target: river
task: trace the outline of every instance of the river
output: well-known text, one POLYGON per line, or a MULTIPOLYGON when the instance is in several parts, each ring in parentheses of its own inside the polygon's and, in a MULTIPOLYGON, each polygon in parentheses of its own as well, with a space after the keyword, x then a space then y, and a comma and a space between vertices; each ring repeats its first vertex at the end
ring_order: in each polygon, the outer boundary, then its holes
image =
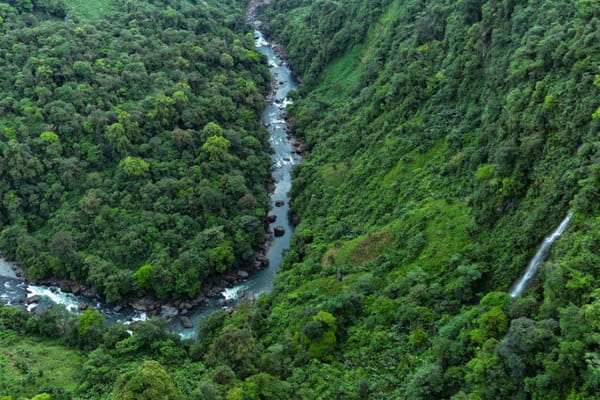
MULTIPOLYGON (((238 300, 237 295, 240 290, 247 294, 257 295, 271 290, 276 273, 283 260, 284 253, 289 247, 290 238, 294 228, 290 218, 289 198, 287 194, 291 187, 291 169, 302 157, 294 151, 293 140, 288 134, 288 129, 285 117, 285 108, 291 102, 287 97, 290 91, 297 89, 298 83, 286 62, 276 51, 274 45, 270 43, 260 29, 261 25, 260 21, 252 19, 256 48, 267 58, 269 67, 274 79, 274 87, 261 116, 262 122, 270 134, 269 140, 273 150, 272 157, 272 175, 274 183, 274 189, 270 196, 272 205, 269 215, 275 216, 276 220, 268 225, 271 235, 276 226, 282 227, 284 231, 283 235, 274 237, 267 250, 268 266, 252 274, 247 281, 237 286, 224 289, 219 295, 212 298, 207 304, 191 309, 186 316, 190 319, 194 327, 190 329, 183 328, 177 316, 169 327, 184 338, 196 338, 197 324, 201 319, 222 306, 223 299, 230 305, 238 300)), ((5 304, 22 306, 30 311, 44 309, 53 304, 62 304, 75 313, 79 304, 83 302, 103 313, 108 323, 123 322, 130 322, 147 319, 147 315, 130 307, 121 308, 112 306, 97 299, 62 292, 58 287, 32 285, 18 278, 9 262, 0 257, 0 298, 5 304), (39 302, 27 305, 25 299, 34 295, 40 296, 39 302)))

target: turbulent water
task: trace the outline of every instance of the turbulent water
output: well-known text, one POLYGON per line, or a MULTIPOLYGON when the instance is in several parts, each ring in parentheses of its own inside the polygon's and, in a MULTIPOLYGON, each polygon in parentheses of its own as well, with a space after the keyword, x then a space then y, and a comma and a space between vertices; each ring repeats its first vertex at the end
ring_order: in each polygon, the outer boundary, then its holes
POLYGON ((534 278, 537 271, 542 262, 546 259, 550 248, 556 239, 558 239, 564 232, 568 226, 573 214, 569 213, 552 233, 545 237, 534 256, 530 261, 527 267, 521 276, 513 285, 509 292, 511 297, 517 297, 524 291, 534 278))
MULTIPOLYGON (((260 21, 254 21, 256 48, 267 57, 269 68, 274 77, 275 87, 262 114, 262 121, 270 133, 270 143, 273 149, 272 160, 272 176, 275 183, 274 191, 271 195, 272 207, 270 214, 276 216, 275 222, 270 224, 269 228, 272 233, 275 226, 281 226, 284 230, 284 235, 274 238, 267 251, 268 266, 251 275, 249 280, 237 286, 225 289, 220 295, 210 300, 208 304, 191 310, 186 316, 192 321, 194 328, 190 329, 183 328, 176 317, 170 328, 185 338, 195 337, 197 324, 201 319, 220 307, 224 298, 230 304, 238 300, 238 292, 243 290, 246 295, 251 294, 256 295, 271 290, 276 272, 282 262, 284 251, 289 248, 289 240, 294 228, 289 217, 289 198, 287 194, 291 187, 291 167, 300 160, 300 156, 294 152, 291 139, 288 135, 284 109, 292 102, 287 97, 289 92, 297 88, 298 84, 286 62, 277 54, 272 45, 260 30, 260 21), (283 202, 283 206, 275 206, 277 201, 283 202)), ((147 315, 128 307, 115 311, 115 308, 96 299, 63 292, 57 287, 31 285, 17 278, 10 264, 0 256, 0 300, 6 304, 26 307, 29 311, 44 309, 53 304, 61 304, 73 312, 77 312, 78 305, 82 302, 102 312, 109 323, 134 321, 147 319, 147 315), (38 303, 26 304, 26 298, 35 295, 41 296, 38 303)))

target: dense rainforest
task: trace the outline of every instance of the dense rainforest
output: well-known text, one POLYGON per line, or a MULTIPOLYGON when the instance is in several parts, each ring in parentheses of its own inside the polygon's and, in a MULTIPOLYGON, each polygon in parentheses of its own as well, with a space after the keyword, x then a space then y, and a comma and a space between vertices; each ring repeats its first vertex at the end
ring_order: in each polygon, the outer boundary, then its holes
POLYGON ((114 301, 128 295, 152 294, 160 298, 194 297, 207 277, 253 263, 256 247, 262 243, 268 201, 265 185, 269 176, 270 160, 267 133, 258 120, 270 76, 246 28, 242 11, 223 2, 199 5, 189 2, 132 1, 112 4, 111 13, 97 19, 81 19, 63 1, 16 1, 0 2, 1 30, 0 166, 0 247, 6 256, 26 266, 30 280, 52 277, 78 280, 114 301))
MULTIPOLYGON (((13 307, 0 307, 0 386, 15 399, 37 395, 39 399, 484 399, 597 400, 600 392, 600 4, 596 0, 271 0, 262 17, 265 29, 287 48, 291 63, 304 81, 287 110, 296 135, 304 138, 306 160, 295 168, 291 205, 300 220, 272 293, 261 295, 254 304, 241 304, 233 315, 218 310, 200 323, 198 341, 183 342, 158 318, 134 326, 131 337, 120 323, 105 329, 103 317, 92 309, 76 317, 57 307, 31 316, 13 307), (526 292, 513 298, 507 292, 545 237, 572 211, 573 219, 526 292)), ((170 130, 161 126, 159 146, 145 146, 143 140, 130 138, 130 153, 116 154, 104 131, 89 135, 88 147, 99 146, 100 164, 94 164, 82 143, 74 142, 73 131, 87 137, 83 128, 61 133, 63 124, 42 119, 38 131, 30 132, 34 119, 18 112, 23 94, 12 94, 3 142, 4 155, 14 146, 25 147, 40 163, 52 160, 42 136, 56 136, 62 155, 78 156, 81 174, 116 188, 115 200, 130 186, 172 176, 173 169, 154 169, 162 158, 154 153, 180 151, 171 163, 180 163, 186 150, 194 160, 215 162, 201 138, 220 136, 232 143, 228 163, 243 162, 243 153, 237 153, 231 135, 243 129, 255 133, 257 154, 265 139, 256 125, 259 99, 248 106, 245 123, 233 108, 231 120, 220 119, 220 107, 197 127, 175 121, 178 128, 203 134, 219 125, 222 133, 193 137, 196 151, 175 146, 170 130), (149 165, 140 176, 129 176, 124 169, 129 160, 149 165)), ((3 166, 1 185, 10 185, 18 208, 2 205, 5 224, 0 247, 7 246, 17 256, 34 247, 46 259, 46 265, 69 271, 69 264, 54 247, 68 232, 79 257, 102 257, 94 232, 83 234, 68 216, 85 213, 80 204, 91 189, 74 180, 70 189, 60 172, 59 160, 19 186, 3 166), (15 192, 33 186, 31 181, 56 179, 66 194, 63 202, 51 201, 48 217, 24 201, 28 192, 15 192)), ((219 3, 219 12, 205 3, 153 2, 147 4, 154 19, 171 9, 197 13, 207 8, 214 13, 213 35, 250 30, 241 19, 244 2, 219 3)), ((269 79, 257 61, 243 64, 228 47, 214 53, 228 52, 235 62, 201 62, 225 75, 248 73, 259 97, 269 79)), ((74 20, 40 9, 13 13, 23 21, 43 20, 45 23, 64 24, 74 20)), ((127 110, 129 121, 151 125, 153 104, 142 87, 139 103, 143 117, 135 120, 135 107, 127 110)), ((175 94, 162 87, 163 75, 177 70, 163 65, 156 82, 167 98, 175 94)), ((14 72, 4 74, 3 87, 20 90, 14 72)), ((106 90, 96 101, 125 96, 120 90, 106 90)), ((130 8, 111 18, 131 25, 130 8)), ((227 172, 199 168, 217 182, 227 172)), ((96 26, 96 35, 113 28, 86 20, 84 26, 96 26)), ((251 35, 238 46, 252 53, 251 35)), ((114 258, 114 269, 124 271, 128 263, 114 258)), ((245 176, 247 189, 264 183, 245 176)), ((120 122, 118 109, 105 128, 120 122)), ((176 39, 160 47, 166 51, 179 43, 176 39)), ((171 31, 166 26, 155 32, 157 38, 171 31)), ((137 188, 124 198, 136 202, 137 188)), ((248 151, 244 140, 237 151, 248 151)), ((233 232, 223 224, 224 236, 233 232)), ((38 21, 29 30, 45 26, 38 21)))

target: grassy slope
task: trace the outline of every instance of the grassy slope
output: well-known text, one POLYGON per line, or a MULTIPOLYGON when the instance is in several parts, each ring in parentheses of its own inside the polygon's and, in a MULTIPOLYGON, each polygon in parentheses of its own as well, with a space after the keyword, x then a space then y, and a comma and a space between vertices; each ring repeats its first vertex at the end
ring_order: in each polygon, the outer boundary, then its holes
POLYGON ((106 14, 112 11, 116 11, 116 0, 66 0, 65 2, 71 7, 73 8, 76 14, 82 17, 90 19, 97 19, 106 14))
POLYGON ((20 337, 12 331, 3 329, 0 333, 0 387, 2 387, 2 395, 13 396, 17 399, 34 396, 41 391, 48 391, 52 388, 61 388, 67 392, 74 391, 81 381, 82 366, 85 359, 80 352, 66 348, 52 341, 20 337))

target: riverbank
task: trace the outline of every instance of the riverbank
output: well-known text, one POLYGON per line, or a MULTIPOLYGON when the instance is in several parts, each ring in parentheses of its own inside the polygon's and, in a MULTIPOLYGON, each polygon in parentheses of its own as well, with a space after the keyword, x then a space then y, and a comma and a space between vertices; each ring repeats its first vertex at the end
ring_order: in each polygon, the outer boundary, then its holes
POLYGON ((8 261, 0 253, 0 275, 8 278, 19 279, 24 279, 24 271, 17 263, 8 261))

